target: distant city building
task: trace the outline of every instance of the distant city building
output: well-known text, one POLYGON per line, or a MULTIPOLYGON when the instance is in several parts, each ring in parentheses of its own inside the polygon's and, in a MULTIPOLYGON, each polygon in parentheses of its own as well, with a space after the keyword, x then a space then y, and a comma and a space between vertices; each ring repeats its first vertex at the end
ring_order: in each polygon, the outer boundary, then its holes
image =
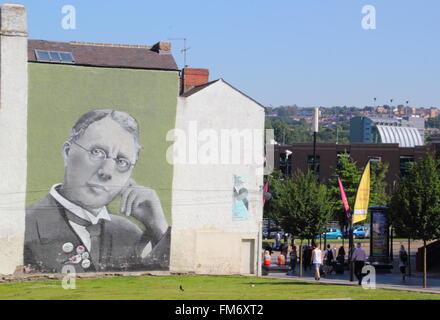
POLYGON ((402 147, 412 147, 424 145, 424 119, 416 117, 407 117, 406 119, 398 118, 382 118, 359 116, 351 119, 350 122, 350 143, 395 143, 402 147))

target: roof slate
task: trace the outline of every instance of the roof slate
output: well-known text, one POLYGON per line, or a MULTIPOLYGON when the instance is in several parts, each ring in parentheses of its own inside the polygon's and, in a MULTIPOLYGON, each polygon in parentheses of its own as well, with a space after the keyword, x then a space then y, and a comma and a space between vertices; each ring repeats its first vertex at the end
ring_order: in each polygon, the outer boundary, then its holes
POLYGON ((170 70, 177 71, 178 68, 173 57, 170 53, 157 52, 152 50, 153 47, 145 46, 124 45, 102 44, 67 42, 60 42, 41 40, 28 40, 28 62, 38 62, 35 53, 36 49, 41 50, 69 52, 73 54, 76 65, 104 67, 133 68, 147 69, 170 70))

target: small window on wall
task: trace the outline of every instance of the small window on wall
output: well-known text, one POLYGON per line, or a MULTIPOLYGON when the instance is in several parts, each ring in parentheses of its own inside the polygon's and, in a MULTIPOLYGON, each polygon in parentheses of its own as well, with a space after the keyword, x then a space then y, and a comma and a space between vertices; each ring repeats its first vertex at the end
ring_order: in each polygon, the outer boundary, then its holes
POLYGON ((374 162, 378 163, 376 162, 381 162, 381 157, 379 156, 370 156, 367 158, 371 161, 369 162, 374 162))
POLYGON ((280 153, 280 157, 279 162, 280 163, 279 168, 282 173, 289 176, 292 174, 292 170, 293 156, 292 154, 284 153, 280 153))
POLYGON ((341 164, 341 159, 344 158, 350 158, 350 154, 347 152, 338 152, 337 155, 337 162, 336 160, 337 168, 338 170, 342 169, 341 164))
POLYGON ((410 155, 407 156, 403 155, 404 156, 400 156, 400 173, 402 177, 406 176, 408 173, 410 168, 414 162, 414 156, 410 155))
MULTIPOLYGON (((315 161, 315 171, 318 175, 320 171, 320 157, 321 156, 317 155, 315 161)), ((313 172, 313 155, 309 155, 308 158, 308 169, 313 172)))

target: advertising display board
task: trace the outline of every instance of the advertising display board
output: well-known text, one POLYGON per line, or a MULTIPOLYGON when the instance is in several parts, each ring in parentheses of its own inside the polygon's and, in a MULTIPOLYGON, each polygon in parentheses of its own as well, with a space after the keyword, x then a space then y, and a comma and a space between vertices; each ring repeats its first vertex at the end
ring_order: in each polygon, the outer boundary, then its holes
POLYGON ((389 253, 388 242, 389 233, 388 228, 389 230, 388 220, 384 213, 385 207, 370 207, 371 215, 371 239, 370 258, 372 262, 388 262, 389 253))

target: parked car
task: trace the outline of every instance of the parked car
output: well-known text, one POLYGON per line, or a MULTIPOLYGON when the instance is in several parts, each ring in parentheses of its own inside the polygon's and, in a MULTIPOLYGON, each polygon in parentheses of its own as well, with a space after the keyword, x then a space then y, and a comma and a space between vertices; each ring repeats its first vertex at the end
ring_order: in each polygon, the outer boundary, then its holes
MULTIPOLYGON (((353 237, 358 239, 369 238, 369 228, 364 226, 354 226, 353 229, 353 237)), ((347 229, 348 230, 344 230, 343 235, 345 239, 348 239, 349 237, 349 230, 347 229)))
POLYGON ((353 232, 353 238, 358 239, 363 239, 369 237, 369 228, 362 226, 358 226, 353 232))
MULTIPOLYGON (((321 238, 332 239, 342 239, 343 237, 343 235, 339 229, 335 228, 327 228, 327 232, 322 234, 321 233, 321 238)), ((319 236, 316 237, 319 238, 319 236)))
POLYGON ((275 239, 277 233, 280 233, 281 240, 282 240, 285 232, 283 231, 272 231, 271 233, 270 231, 269 238, 270 239, 275 239))
POLYGON ((368 229, 365 231, 365 238, 370 238, 370 233, 371 229, 370 228, 366 228, 368 229))

